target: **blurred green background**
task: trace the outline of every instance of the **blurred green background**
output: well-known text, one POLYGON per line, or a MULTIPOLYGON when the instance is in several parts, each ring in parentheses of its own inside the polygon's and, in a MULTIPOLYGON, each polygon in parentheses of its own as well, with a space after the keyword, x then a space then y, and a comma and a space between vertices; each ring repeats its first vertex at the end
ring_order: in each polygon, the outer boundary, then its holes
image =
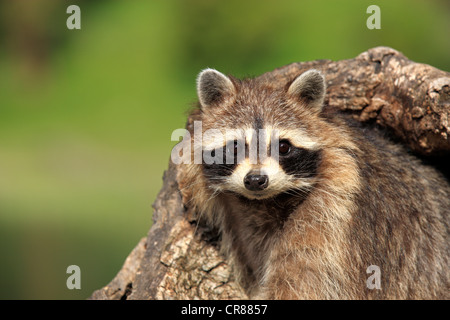
POLYGON ((202 68, 212 67, 237 76, 257 75, 292 62, 320 59, 349 59, 372 47, 382 45, 394 47, 411 59, 446 70, 450 70, 450 5, 445 1, 254 1, 223 1, 205 0, 183 1, 115 1, 7 0, 0 3, 0 299, 85 299, 95 290, 107 284, 117 273, 128 254, 151 226, 152 204, 161 185, 163 171, 167 168, 170 151, 175 142, 170 141, 171 131, 184 126, 187 111, 195 99, 195 77, 202 68), (381 7, 381 30, 368 30, 366 7, 375 3, 381 7), (72 3, 81 7, 81 30, 68 30, 66 9, 72 3), (81 290, 68 290, 66 268, 73 264, 81 267, 81 290))

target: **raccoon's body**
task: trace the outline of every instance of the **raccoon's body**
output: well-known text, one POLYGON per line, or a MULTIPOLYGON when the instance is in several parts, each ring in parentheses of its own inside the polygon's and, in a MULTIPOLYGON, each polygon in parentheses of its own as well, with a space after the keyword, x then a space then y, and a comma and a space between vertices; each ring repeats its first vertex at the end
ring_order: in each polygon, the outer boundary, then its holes
MULTIPOLYGON (((184 156, 185 164, 179 165, 178 181, 186 204, 195 211, 199 219, 219 231, 221 236, 221 247, 232 262, 242 284, 252 298, 285 299, 366 299, 370 298, 403 299, 422 299, 449 298, 448 242, 449 234, 450 186, 437 171, 428 167, 374 130, 366 130, 350 123, 338 114, 323 111, 325 84, 322 74, 315 70, 306 71, 280 89, 259 79, 238 80, 209 68, 198 76, 199 107, 190 117, 201 122, 203 134, 210 128, 222 133, 226 139, 203 138, 203 143, 184 156), (223 161, 204 161, 198 165, 191 160, 200 147, 203 154, 217 160, 217 155, 223 155, 223 161), (374 288, 369 285, 373 267, 378 268, 381 287, 374 288), (251 155, 251 146, 255 146, 258 155, 255 162, 251 155), (228 155, 235 161, 225 161, 228 155), (230 139, 225 131, 233 132, 230 139)), ((186 141, 193 144, 195 136, 191 131, 192 140, 186 141)))

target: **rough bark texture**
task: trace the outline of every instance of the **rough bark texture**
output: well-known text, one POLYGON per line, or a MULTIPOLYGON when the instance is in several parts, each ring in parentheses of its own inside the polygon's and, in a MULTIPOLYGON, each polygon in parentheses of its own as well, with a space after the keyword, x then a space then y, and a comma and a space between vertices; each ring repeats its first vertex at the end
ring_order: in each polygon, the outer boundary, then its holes
MULTIPOLYGON (((350 60, 335 61, 323 60, 291 64, 262 75, 272 82, 275 86, 284 86, 288 80, 308 69, 315 68, 323 72, 327 80, 327 95, 324 101, 328 108, 338 108, 364 123, 376 123, 390 129, 395 136, 413 151, 422 156, 437 156, 441 159, 450 159, 450 73, 442 71, 428 65, 412 62, 396 50, 384 47, 378 47, 369 50, 350 60)), ((146 238, 142 239, 126 260, 122 268, 117 275, 107 286, 94 292, 89 299, 246 299, 245 293, 233 277, 233 270, 219 251, 213 235, 206 234, 185 214, 187 205, 182 203, 176 180, 176 165, 170 164, 164 175, 164 184, 154 204, 153 224, 146 238)))

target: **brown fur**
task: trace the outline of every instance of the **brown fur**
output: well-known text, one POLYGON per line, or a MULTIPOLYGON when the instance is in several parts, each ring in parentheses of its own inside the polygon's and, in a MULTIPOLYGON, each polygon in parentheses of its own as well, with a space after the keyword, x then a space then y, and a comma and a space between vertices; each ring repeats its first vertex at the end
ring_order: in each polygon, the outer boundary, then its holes
POLYGON ((200 220, 219 230, 221 237, 221 247, 234 263, 243 285, 253 298, 285 299, 447 299, 449 290, 448 245, 449 236, 448 216, 450 208, 450 188, 448 182, 437 172, 372 130, 361 129, 348 123, 340 115, 324 112, 316 112, 304 103, 287 97, 287 86, 280 87, 255 79, 239 80, 230 78, 236 89, 236 94, 224 96, 213 106, 205 110, 195 109, 190 119, 203 121, 203 130, 214 128, 220 129, 245 127, 255 116, 262 117, 265 122, 288 129, 294 129, 301 125, 309 135, 319 140, 323 154, 318 177, 312 190, 304 197, 287 196, 266 200, 248 200, 229 193, 215 193, 203 175, 200 164, 179 164, 178 180, 185 205, 196 212, 200 220), (366 282, 368 276, 366 270, 372 264, 381 268, 381 289, 367 289, 366 282))

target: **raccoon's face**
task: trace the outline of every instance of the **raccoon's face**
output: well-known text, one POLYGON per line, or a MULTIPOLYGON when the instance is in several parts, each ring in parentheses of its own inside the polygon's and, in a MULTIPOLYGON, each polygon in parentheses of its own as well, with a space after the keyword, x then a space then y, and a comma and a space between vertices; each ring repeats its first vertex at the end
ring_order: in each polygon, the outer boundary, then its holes
POLYGON ((269 87, 265 84, 259 84, 252 80, 241 81, 228 77, 213 69, 206 69, 198 75, 197 88, 202 114, 203 137, 201 146, 203 155, 202 169, 209 186, 216 192, 230 192, 254 200, 270 199, 284 193, 294 196, 303 196, 310 190, 316 181, 322 156, 322 149, 319 140, 310 128, 308 118, 317 117, 321 110, 325 89, 324 78, 317 70, 310 70, 297 77, 288 87, 276 89, 269 87))

